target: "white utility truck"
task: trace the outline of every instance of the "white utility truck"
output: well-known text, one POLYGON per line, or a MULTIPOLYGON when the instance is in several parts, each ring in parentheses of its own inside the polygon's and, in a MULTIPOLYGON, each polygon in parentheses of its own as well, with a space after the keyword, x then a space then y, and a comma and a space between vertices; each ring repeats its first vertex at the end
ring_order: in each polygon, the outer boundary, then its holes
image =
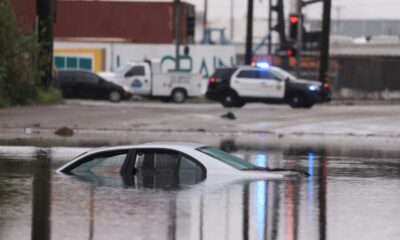
POLYGON ((144 60, 146 61, 134 62, 128 62, 119 67, 115 72, 107 72, 99 73, 99 75, 108 80, 124 86, 128 87, 130 94, 159 99, 166 101, 170 100, 179 103, 183 103, 189 97, 197 97, 201 96, 201 91, 202 77, 199 75, 189 73, 177 72, 173 72, 163 73, 161 67, 160 61, 152 60, 144 60))

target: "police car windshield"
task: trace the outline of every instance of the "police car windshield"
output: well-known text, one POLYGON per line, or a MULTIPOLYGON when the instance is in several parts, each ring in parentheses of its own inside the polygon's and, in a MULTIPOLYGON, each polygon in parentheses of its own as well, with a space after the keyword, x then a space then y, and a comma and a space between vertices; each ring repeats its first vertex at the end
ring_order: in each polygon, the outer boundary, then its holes
POLYGON ((233 167, 239 170, 254 170, 259 169, 257 166, 251 163, 241 159, 233 155, 227 153, 219 149, 211 147, 202 147, 197 149, 197 150, 210 156, 233 167))
POLYGON ((295 80, 297 78, 291 74, 290 73, 283 70, 279 68, 273 67, 271 67, 272 70, 274 74, 276 74, 280 79, 284 80, 288 78, 291 80, 295 80))

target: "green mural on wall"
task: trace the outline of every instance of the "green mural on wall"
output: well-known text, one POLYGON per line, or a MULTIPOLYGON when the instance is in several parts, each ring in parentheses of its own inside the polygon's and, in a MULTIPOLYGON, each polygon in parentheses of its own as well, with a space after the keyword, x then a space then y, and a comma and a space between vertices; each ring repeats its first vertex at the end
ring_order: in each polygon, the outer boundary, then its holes
MULTIPOLYGON (((183 63, 188 63, 184 66, 188 66, 186 67, 182 67, 181 68, 180 72, 196 73, 203 74, 201 75, 205 78, 209 78, 211 73, 212 74, 215 70, 216 69, 222 67, 234 66, 235 65, 235 61, 234 57, 230 57, 230 62, 229 64, 225 64, 221 58, 214 56, 213 57, 213 63, 212 67, 208 67, 205 57, 202 57, 199 69, 193 69, 193 60, 191 56, 180 56, 179 60, 180 62, 181 67, 183 63)), ((164 64, 168 63, 168 62, 172 65, 170 66, 175 66, 175 57, 171 55, 167 55, 162 58, 161 62, 161 66, 163 69, 164 64)), ((165 70, 168 72, 175 72, 175 68, 165 70)))

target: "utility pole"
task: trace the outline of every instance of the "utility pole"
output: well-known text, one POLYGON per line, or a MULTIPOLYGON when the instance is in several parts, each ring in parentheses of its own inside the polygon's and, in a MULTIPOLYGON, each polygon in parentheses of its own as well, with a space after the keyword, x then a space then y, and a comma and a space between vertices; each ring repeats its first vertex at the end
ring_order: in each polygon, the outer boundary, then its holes
POLYGON ((248 6, 247 21, 247 25, 246 44, 245 59, 245 63, 246 65, 250 65, 252 61, 252 54, 253 28, 253 0, 248 0, 248 6))
POLYGON ((329 68, 329 44, 330 30, 331 8, 331 0, 324 0, 323 3, 323 13, 322 30, 321 43, 320 64, 319 81, 322 82, 327 82, 327 75, 329 68))
POLYGON ((208 23, 207 24, 208 19, 207 21, 208 7, 208 0, 204 0, 204 7, 203 22, 203 40, 205 44, 206 38, 206 30, 208 23))
POLYGON ((180 27, 180 20, 179 22, 180 14, 180 0, 174 0, 175 10, 175 23, 174 21, 175 29, 175 67, 175 71, 180 71, 180 55, 179 51, 180 45, 180 33, 179 35, 180 27))
POLYGON ((230 5, 230 36, 231 42, 233 42, 234 34, 234 0, 231 0, 230 5))
POLYGON ((297 11, 298 19, 297 30, 296 49, 296 74, 297 78, 300 78, 301 66, 301 56, 303 41, 303 24, 302 5, 302 0, 297 0, 297 11))
POLYGON ((55 19, 55 12, 56 0, 36 0, 36 13, 38 21, 38 40, 42 47, 39 54, 40 58, 44 60, 44 64, 45 64, 43 68, 44 74, 41 79, 42 85, 45 89, 46 88, 50 87, 53 76, 53 30, 55 19))
POLYGON ((271 56, 272 54, 272 23, 272 0, 269 0, 269 6, 268 23, 268 55, 271 56))

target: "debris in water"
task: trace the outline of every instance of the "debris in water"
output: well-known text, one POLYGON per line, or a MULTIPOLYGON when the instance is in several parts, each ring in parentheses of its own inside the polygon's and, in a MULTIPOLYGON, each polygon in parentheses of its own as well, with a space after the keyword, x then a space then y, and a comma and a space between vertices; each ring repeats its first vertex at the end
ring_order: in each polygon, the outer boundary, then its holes
POLYGON ((73 135, 74 134, 74 130, 70 128, 66 127, 63 127, 58 129, 53 133, 56 135, 65 137, 69 137, 73 135))
POLYGON ((236 117, 232 112, 228 112, 228 113, 221 115, 221 118, 225 118, 231 120, 235 120, 236 118, 236 117))

